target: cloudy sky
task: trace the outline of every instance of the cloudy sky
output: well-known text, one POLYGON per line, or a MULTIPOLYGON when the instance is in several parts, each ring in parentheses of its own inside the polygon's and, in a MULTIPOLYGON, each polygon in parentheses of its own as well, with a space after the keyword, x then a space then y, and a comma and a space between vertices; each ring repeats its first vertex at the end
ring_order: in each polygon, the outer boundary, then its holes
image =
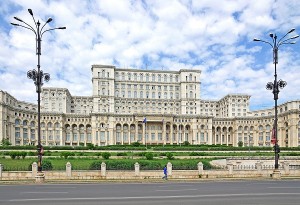
MULTIPOLYGON (((19 100, 36 103, 37 97, 33 81, 26 77, 27 70, 36 69, 37 59, 35 52, 35 37, 33 32, 24 28, 11 26, 10 22, 18 22, 12 17, 17 16, 34 27, 33 21, 27 9, 32 8, 36 20, 40 20, 42 24, 50 17, 54 19, 46 28, 52 28, 66 26, 67 30, 55 30, 44 34, 42 44, 41 69, 51 74, 51 80, 43 86, 68 88, 72 95, 88 96, 92 95, 91 74, 91 65, 96 64, 114 65, 120 68, 127 68, 159 70, 199 69, 202 71, 201 78, 201 99, 218 100, 228 94, 239 93, 251 95, 250 110, 270 108, 274 105, 272 92, 265 89, 266 83, 274 80, 274 65, 272 61, 272 49, 270 45, 260 42, 253 42, 253 38, 259 38, 268 41, 272 41, 268 33, 276 33, 279 39, 292 28, 297 29, 287 37, 297 35, 300 31, 300 0, 294 0, 154 0, 32 0, 6 0, 0 2, 0 89, 6 91, 14 96, 19 100)), ((282 45, 279 50, 278 78, 287 81, 287 86, 279 93, 279 104, 287 101, 300 99, 300 41, 294 45, 282 45)))

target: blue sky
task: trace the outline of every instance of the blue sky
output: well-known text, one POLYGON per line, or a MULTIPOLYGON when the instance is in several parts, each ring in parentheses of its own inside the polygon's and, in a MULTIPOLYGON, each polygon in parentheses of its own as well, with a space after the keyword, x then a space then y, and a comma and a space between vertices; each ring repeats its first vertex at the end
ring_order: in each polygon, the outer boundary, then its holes
MULTIPOLYGON (((272 61, 272 50, 269 45, 259 42, 253 42, 253 38, 258 38, 270 41, 269 33, 276 33, 280 38, 293 27, 297 30, 289 36, 300 34, 300 0, 194 0, 145 0, 141 1, 127 0, 96 0, 92 1, 76 0, 7 0, 0 2, 0 89, 6 91, 14 96, 19 100, 36 103, 37 96, 33 82, 25 76, 27 71, 36 68, 37 60, 35 53, 35 36, 31 31, 13 26, 9 22, 16 22, 13 17, 17 16, 30 24, 34 25, 31 17, 27 10, 32 9, 36 19, 44 22, 50 17, 54 19, 47 28, 66 26, 67 30, 56 30, 44 34, 42 44, 41 69, 51 74, 51 80, 43 85, 47 87, 57 87, 68 88, 72 95, 88 96, 92 95, 91 72, 91 65, 96 64, 114 65, 123 68, 149 69, 160 70, 201 69, 201 98, 207 100, 218 100, 228 94, 241 93, 251 95, 250 106, 251 110, 271 108, 274 104, 272 92, 265 89, 266 83, 274 80, 274 65, 272 61)), ((300 100, 300 60, 299 56, 300 42, 294 45, 283 45, 279 50, 278 78, 287 81, 287 86, 279 93, 279 104, 292 100, 300 100)))

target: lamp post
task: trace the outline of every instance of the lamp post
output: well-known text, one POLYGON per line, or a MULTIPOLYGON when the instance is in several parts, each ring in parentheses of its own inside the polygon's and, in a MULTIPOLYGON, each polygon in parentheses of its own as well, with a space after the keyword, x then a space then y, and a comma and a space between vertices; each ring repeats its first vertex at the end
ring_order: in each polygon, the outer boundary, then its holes
POLYGON ((274 96, 275 105, 275 109, 274 130, 274 142, 275 162, 275 171, 277 171, 279 166, 278 165, 279 155, 280 149, 278 143, 277 129, 278 125, 277 126, 278 122, 277 102, 279 93, 279 89, 283 89, 286 85, 286 81, 281 80, 277 81, 277 74, 278 54, 278 50, 281 45, 288 44, 294 44, 296 43, 290 40, 295 39, 299 37, 299 35, 291 36, 293 37, 286 38, 287 35, 295 31, 295 29, 293 28, 277 41, 277 35, 272 33, 269 34, 273 42, 269 42, 264 40, 256 39, 256 38, 252 40, 256 41, 259 41, 268 44, 272 47, 273 51, 273 62, 275 69, 274 78, 274 82, 268 82, 266 86, 267 91, 268 90, 272 90, 272 92, 274 96))
POLYGON ((42 39, 44 33, 52 30, 61 29, 66 29, 66 27, 62 27, 52 28, 44 30, 45 25, 52 21, 52 18, 48 18, 48 19, 41 28, 41 24, 39 20, 36 22, 31 9, 28 9, 29 14, 32 16, 35 25, 33 28, 32 26, 21 19, 17 17, 14 17, 14 19, 22 23, 20 24, 14 23, 10 23, 13 25, 22 27, 32 31, 35 35, 36 39, 36 55, 38 56, 37 69, 36 71, 35 69, 27 71, 27 76, 28 78, 33 80, 36 87, 36 91, 38 95, 38 141, 37 148, 38 158, 38 162, 37 169, 38 167, 38 172, 42 172, 42 160, 43 148, 41 144, 41 139, 40 118, 40 98, 41 88, 43 84, 44 81, 47 82, 50 80, 50 74, 48 73, 44 73, 40 68, 41 43, 42 39))

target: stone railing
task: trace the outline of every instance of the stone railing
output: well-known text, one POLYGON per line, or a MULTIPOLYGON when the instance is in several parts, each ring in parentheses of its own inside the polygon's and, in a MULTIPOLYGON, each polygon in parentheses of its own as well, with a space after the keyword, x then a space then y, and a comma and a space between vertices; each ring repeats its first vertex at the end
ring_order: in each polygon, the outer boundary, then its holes
MULTIPOLYGON (((163 172, 162 170, 140 170, 140 166, 138 162, 135 163, 134 170, 107 170, 106 164, 102 162, 100 170, 72 170, 72 166, 69 161, 66 165, 66 169, 62 171, 44 171, 45 181, 58 180, 133 180, 156 179, 161 179, 163 172)), ((174 170, 171 162, 167 162, 168 178, 171 179, 188 179, 211 178, 271 178, 274 170, 264 166, 263 162, 258 162, 253 166, 236 165, 228 163, 226 169, 220 169, 204 170, 202 162, 199 162, 197 170, 174 170)), ((3 167, 0 163, 0 180, 34 180, 38 174, 37 169, 37 165, 34 161, 32 165, 32 171, 3 171, 3 167)), ((281 177, 300 177, 300 165, 291 165, 286 162, 281 166, 280 173, 281 177)))

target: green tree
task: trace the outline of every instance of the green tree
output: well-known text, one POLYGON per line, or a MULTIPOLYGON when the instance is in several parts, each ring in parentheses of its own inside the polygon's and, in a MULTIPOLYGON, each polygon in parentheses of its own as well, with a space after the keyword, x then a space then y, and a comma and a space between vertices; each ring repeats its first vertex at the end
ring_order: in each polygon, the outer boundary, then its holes
POLYGON ((169 152, 166 154, 166 156, 169 160, 173 160, 174 158, 173 153, 169 152))
POLYGON ((106 160, 108 160, 110 158, 111 154, 108 152, 103 152, 102 154, 102 158, 106 160))
POLYGON ((5 146, 10 146, 11 144, 8 138, 3 138, 1 141, 0 145, 5 146))
POLYGON ((147 152, 145 155, 146 159, 149 160, 153 160, 153 156, 154 157, 152 152, 147 152))

